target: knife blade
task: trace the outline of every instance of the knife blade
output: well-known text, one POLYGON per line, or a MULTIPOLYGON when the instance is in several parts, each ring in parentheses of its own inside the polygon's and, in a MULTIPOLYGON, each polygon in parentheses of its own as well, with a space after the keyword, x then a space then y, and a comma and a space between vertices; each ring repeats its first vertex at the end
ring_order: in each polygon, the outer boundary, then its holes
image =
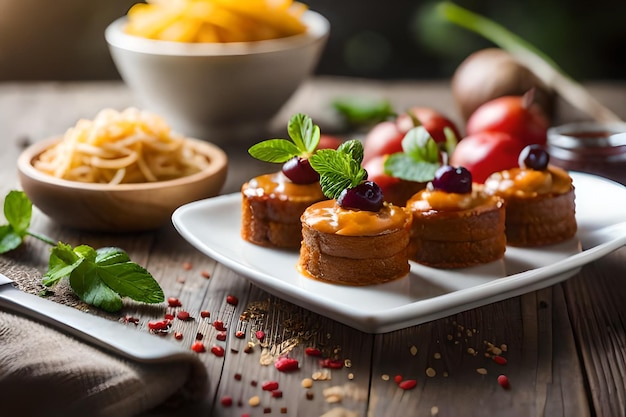
POLYGON ((132 360, 144 363, 156 363, 175 360, 188 360, 193 353, 157 336, 130 328, 120 323, 87 313, 65 305, 57 303, 35 295, 24 292, 14 286, 14 282, 0 272, 0 309, 10 310, 40 322, 48 324, 83 341, 132 360))

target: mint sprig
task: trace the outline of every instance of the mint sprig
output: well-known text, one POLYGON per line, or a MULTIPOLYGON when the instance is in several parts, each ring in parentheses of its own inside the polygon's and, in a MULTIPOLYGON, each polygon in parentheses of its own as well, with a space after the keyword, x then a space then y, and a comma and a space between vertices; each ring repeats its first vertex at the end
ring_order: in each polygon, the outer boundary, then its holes
POLYGON ((437 143, 423 126, 418 125, 407 132, 402 141, 402 145, 403 151, 389 155, 386 159, 384 165, 384 169, 385 173, 394 177, 409 181, 424 182, 431 181, 434 177, 436 170, 441 166, 442 158, 445 163, 447 158, 451 154, 456 146, 457 139, 452 130, 448 127, 444 128, 444 133, 446 137, 446 142, 442 144, 437 143))
POLYGON ((258 143, 250 147, 248 151, 251 156, 262 161, 276 163, 283 163, 296 156, 302 157, 306 158, 315 152, 320 140, 320 130, 319 126, 315 125, 310 117, 301 113, 296 113, 290 119, 287 126, 288 134, 291 140, 281 138, 269 139, 258 143))
POLYGON ((336 150, 330 149, 323 149, 319 150, 309 158, 309 162, 312 168, 320 174, 320 184, 322 191, 327 198, 336 200, 344 189, 352 188, 356 186, 366 179, 368 173, 362 168, 361 163, 363 159, 363 144, 358 140, 350 140, 341 144, 336 150))
POLYGON ((127 297, 139 302, 156 303, 164 301, 164 293, 158 283, 146 269, 131 261, 127 253, 119 248, 111 247, 101 248, 96 250, 86 245, 81 245, 74 248, 67 244, 60 242, 56 243, 48 238, 29 231, 32 214, 32 203, 22 191, 10 191, 4 202, 4 214, 9 224, 0 226, 0 254, 16 249, 22 244, 26 236, 32 236, 52 246, 48 269, 42 280, 44 286, 51 287, 67 276, 71 288, 82 301, 109 312, 119 311, 122 307, 122 297, 127 297))

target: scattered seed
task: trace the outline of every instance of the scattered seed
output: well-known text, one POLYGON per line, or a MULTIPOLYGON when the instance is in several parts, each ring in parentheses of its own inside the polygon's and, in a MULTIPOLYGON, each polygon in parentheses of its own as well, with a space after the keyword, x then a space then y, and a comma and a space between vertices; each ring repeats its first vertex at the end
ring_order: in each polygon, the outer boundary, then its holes
POLYGON ((315 356, 317 357, 322 355, 322 353, 318 348, 312 347, 309 347, 305 348, 305 354, 308 356, 315 356))
POLYGON ((169 307, 178 307, 182 306, 182 304, 178 298, 174 297, 169 297, 167 300, 169 307))
POLYGON ((174 315, 170 313, 166 313, 164 316, 164 319, 172 321, 172 319, 173 321, 175 317, 174 315))
POLYGON ((487 369, 483 368, 478 368, 477 367, 476 372, 482 375, 486 375, 488 373, 487 369))
POLYGON ((397 385, 402 389, 405 390, 409 390, 415 388, 417 384, 417 381, 413 379, 409 379, 401 382, 397 385))
POLYGON ((255 380, 252 380, 250 383, 251 386, 256 387, 258 384, 259 383, 255 380))
POLYGON ((394 380, 398 385, 401 381, 402 383, 403 378, 402 375, 397 375, 394 378, 394 380))
POLYGON ((263 411, 264 414, 270 414, 271 412, 271 408, 269 407, 265 407, 263 411))
POLYGON ((129 315, 125 315, 122 321, 125 323, 131 323, 136 325, 139 323, 139 319, 129 315))
POLYGON ((148 326, 149 330, 156 331, 163 331, 167 330, 170 326, 170 320, 166 319, 162 320, 156 321, 150 321, 148 322, 148 326))
POLYGON ((471 355, 475 355, 474 356, 478 353, 473 348, 469 347, 468 349, 467 347, 467 353, 471 355))
POLYGON ((279 387, 279 383, 276 381, 268 381, 262 384, 262 390, 267 391, 273 391, 278 389, 279 387))
POLYGON ((510 382, 507 376, 505 375, 499 375, 497 379, 498 384, 504 389, 507 390, 511 389, 510 388, 510 382))
POLYGON ((237 297, 233 295, 227 295, 226 300, 227 303, 236 307, 239 301, 237 297))
POLYGON ((213 324, 214 328, 219 331, 225 331, 226 329, 225 325, 224 325, 223 321, 219 320, 215 320, 213 324))
POLYGON ((282 414, 287 414, 287 408, 285 407, 281 407, 280 412, 282 414))
POLYGON ((225 396, 221 398, 221 403, 224 407, 228 407, 232 406, 233 401, 231 396, 225 396))
POLYGON ((441 354, 438 352, 437 352, 433 354, 434 359, 441 359, 441 354))
POLYGON ((271 392, 271 396, 274 398, 282 398, 283 394, 281 390, 274 390, 271 392))
POLYGON ((416 346, 414 345, 412 345, 409 350, 411 355, 415 357, 418 352, 418 350, 416 346))
POLYGON ((430 412, 431 410, 431 416, 437 416, 439 413, 439 408, 436 406, 432 406, 430 412))
POLYGON ((190 262, 183 262, 182 267, 185 270, 191 270, 193 266, 192 265, 190 262))
POLYGON ((197 332, 195 339, 197 340, 201 340, 205 337, 204 336, 201 332, 197 332))
POLYGON ((254 396, 249 399, 248 404, 253 407, 255 407, 259 405, 260 403, 260 399, 258 396, 254 396))
POLYGON ((244 349, 244 353, 249 353, 253 352, 254 348, 254 344, 252 343, 248 343, 244 349))
POLYGON ((508 348, 507 344, 501 344, 500 349, 504 352, 505 352, 509 349, 508 348))
POLYGON ((191 346, 191 348, 194 352, 201 353, 206 351, 204 344, 202 342, 196 341, 191 346))
POLYGON ((500 365, 505 365, 507 364, 507 360, 506 358, 502 356, 496 355, 497 356, 493 356, 493 361, 500 365))
POLYGON ((235 336, 235 337, 239 339, 243 339, 245 336, 245 332, 241 331, 236 331, 235 336))
POLYGON ((265 337, 265 332, 264 332, 260 330, 255 332, 255 336, 260 342, 264 342, 263 341, 265 337))
POLYGON ((210 312, 206 310, 202 310, 200 313, 200 316, 203 318, 209 318, 210 316, 210 312))
POLYGON ((243 376, 239 373, 235 373, 234 378, 235 380, 240 381, 241 381, 242 377, 243 376))
POLYGON ((211 275, 208 271, 204 270, 201 272, 201 276, 205 278, 205 279, 209 279, 211 276, 211 275))
POLYGON ((390 376, 386 374, 382 374, 384 375, 381 375, 381 379, 384 381, 388 381, 390 378, 390 376))
POLYGON ((211 348, 211 352, 216 356, 219 357, 223 357, 225 353, 224 349, 220 346, 215 345, 211 348))
POLYGON ((310 390, 306 392, 306 399, 309 400, 313 400, 314 398, 314 393, 310 390))
POLYGON ((298 360, 292 358, 282 357, 281 357, 274 364, 276 369, 281 372, 290 372, 299 369, 299 364, 298 360))
POLYGON ((343 361, 334 359, 326 358, 324 359, 319 361, 319 365, 323 368, 334 369, 339 369, 343 368, 344 364, 343 361))
POLYGON ((347 377, 349 381, 350 380, 353 380, 354 378, 354 374, 352 373, 348 373, 347 377))
POLYGON ((425 372, 428 377, 435 377, 436 375, 436 370, 434 368, 430 367, 428 368, 427 368, 425 372))
POLYGON ((304 378, 301 382, 301 386, 304 388, 311 388, 313 384, 313 380, 310 378, 304 378))
POLYGON ((189 312, 182 310, 178 312, 176 317, 180 320, 185 321, 193 320, 189 312))
POLYGON ((174 338, 178 340, 182 340, 183 338, 183 334, 180 332, 175 332, 174 334, 174 338))
POLYGON ((227 333, 225 332, 219 332, 218 334, 217 332, 216 339, 219 341, 225 341, 227 338, 227 333))

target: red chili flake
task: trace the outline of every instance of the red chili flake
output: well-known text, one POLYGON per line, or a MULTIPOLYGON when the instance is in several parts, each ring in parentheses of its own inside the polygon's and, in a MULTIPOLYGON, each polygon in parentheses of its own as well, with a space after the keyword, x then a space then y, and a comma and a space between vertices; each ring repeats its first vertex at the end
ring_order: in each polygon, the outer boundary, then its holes
POLYGON ((500 375, 497 377, 497 381, 498 383, 503 389, 508 390, 510 389, 510 382, 507 376, 505 375, 500 375))
POLYGON ((343 361, 335 359, 326 358, 319 361, 320 366, 324 368, 335 369, 341 369, 344 365, 343 361))
POLYGON ((276 381, 267 381, 262 384, 262 390, 267 391, 273 391, 278 389, 279 387, 279 383, 276 381))
POLYGON ((243 339, 245 336, 245 332, 241 331, 237 331, 235 334, 235 337, 241 339, 243 339))
POLYGON ((234 354, 240 353, 239 352, 239 350, 234 348, 231 348, 230 351, 234 354))
POLYGON ((224 407, 228 407, 232 406, 233 402, 232 397, 229 396, 225 396, 221 398, 221 403, 224 407))
POLYGON ((183 338, 183 333, 179 332, 175 332, 174 334, 174 338, 178 340, 182 340, 183 338))
POLYGON ((125 323, 131 323, 136 325, 139 323, 139 319, 129 315, 125 315, 127 316, 124 316, 123 321, 125 323))
POLYGON ((290 372, 299 369, 299 365, 298 360, 291 358, 286 357, 282 357, 275 361, 275 367, 278 371, 285 372, 290 372))
POLYGON ((182 310, 177 313, 177 318, 180 320, 184 321, 188 321, 192 319, 189 312, 182 310))
POLYGON ((199 341, 195 341, 191 346, 191 349, 196 352, 199 353, 205 352, 206 351, 205 347, 203 343, 199 341))
POLYGON ((223 357, 225 353, 224 349, 220 346, 215 345, 211 348, 211 352, 216 356, 219 357, 223 357))
POLYGON ((283 394, 281 390, 274 390, 271 392, 271 396, 274 398, 282 398, 283 394))
POLYGON ((394 380, 396 384, 400 384, 403 380, 403 379, 402 375, 396 375, 394 378, 394 380))
POLYGON ((255 335, 257 339, 258 340, 262 343, 265 337, 265 332, 264 332, 260 330, 258 331, 256 331, 255 335))
POLYGON ((247 344, 245 348, 244 349, 244 353, 249 353, 253 352, 254 346, 250 344, 247 344))
POLYGON ((227 336, 226 332, 220 332, 216 335, 216 339, 220 341, 225 341, 227 337, 227 336))
POLYGON ((263 411, 265 415, 266 414, 270 414, 271 412, 271 408, 269 407, 265 407, 263 411))
POLYGON ((314 393, 311 391, 307 391, 306 394, 306 399, 308 400, 312 400, 314 397, 314 393))
POLYGON ((204 336, 201 332, 197 332, 195 339, 198 340, 202 340, 204 336))
POLYGON ((415 388, 417 384, 417 381, 413 379, 407 379, 409 380, 404 380, 399 383, 398 385, 401 389, 405 390, 409 390, 415 388))
POLYGON ((205 270, 204 269, 201 273, 202 277, 207 278, 205 279, 209 279, 211 276, 209 272, 205 270))
POLYGON ((191 270, 192 268, 192 264, 189 262, 183 262, 182 267, 185 270, 191 270))
POLYGON ((496 354, 493 358, 494 362, 495 362, 500 365, 506 365, 508 361, 507 360, 505 357, 497 355, 496 354))
POLYGON ((287 414, 287 409, 286 407, 282 407, 280 411, 282 415, 283 414, 287 414))
POLYGON ((214 328, 219 331, 225 331, 226 329, 225 325, 224 325, 223 321, 219 320, 215 320, 213 324, 214 328))
POLYGON ((174 315, 170 313, 166 313, 164 316, 165 319, 168 320, 174 320, 174 315))
POLYGON ((238 304, 238 300, 239 301, 237 297, 232 295, 228 295, 226 298, 226 302, 231 305, 235 306, 238 304))
POLYGON ((251 386, 256 387, 258 384, 259 383, 255 380, 253 380, 250 382, 251 386))
POLYGON ((240 373, 236 373, 234 376, 234 379, 238 381, 240 381, 242 379, 242 375, 240 373))
POLYGON ((314 356, 318 357, 322 355, 321 351, 317 348, 313 347, 309 347, 305 348, 305 354, 309 356, 314 356))
POLYGON ((169 306, 172 307, 178 307, 182 306, 182 304, 178 298, 174 297, 169 297, 167 300, 169 306))
POLYGON ((202 310, 200 313, 200 316, 203 318, 209 318, 210 316, 210 312, 206 310, 202 310))
POLYGON ((149 321, 148 324, 148 328, 151 330, 159 331, 163 331, 169 328, 170 324, 170 321, 166 319, 162 320, 156 321, 149 321))

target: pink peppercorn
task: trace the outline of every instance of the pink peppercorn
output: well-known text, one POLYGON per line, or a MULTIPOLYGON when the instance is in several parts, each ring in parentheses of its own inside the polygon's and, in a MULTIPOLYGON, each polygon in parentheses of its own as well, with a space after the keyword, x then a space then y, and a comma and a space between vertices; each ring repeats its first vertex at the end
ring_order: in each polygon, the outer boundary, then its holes
POLYGON ((502 356, 496 355, 497 356, 493 356, 493 358, 494 362, 500 365, 506 365, 507 363, 507 359, 502 356))
POLYGON ((191 320, 191 316, 190 316, 189 312, 185 311, 180 311, 177 313, 177 317, 179 320, 186 321, 191 320))
POLYGON ((225 396, 221 398, 221 403, 224 407, 228 407, 232 406, 233 401, 231 396, 225 396))
POLYGON ((267 381, 262 384, 262 389, 265 391, 273 391, 278 389, 279 387, 279 383, 276 381, 267 381))
POLYGON ((299 364, 297 360, 292 358, 282 357, 275 361, 275 367, 278 371, 285 372, 290 372, 299 369, 299 364))
POLYGON ((182 306, 182 304, 178 298, 173 297, 169 297, 167 300, 169 306, 172 307, 178 307, 182 306))
POLYGON ((224 325, 223 321, 219 320, 215 320, 213 324, 214 328, 219 331, 225 331, 226 329, 225 325, 224 325))
POLYGON ((223 357, 225 353, 224 349, 220 346, 219 346, 216 345, 211 348, 211 352, 216 356, 219 357, 223 357))
POLYGON ((305 349, 305 354, 309 356, 317 356, 315 357, 321 356, 322 352, 318 349, 313 347, 308 347, 306 348, 305 349))
POLYGON ((264 332, 260 330, 258 331, 256 331, 255 335, 257 339, 262 343, 265 337, 265 332, 264 332))
POLYGON ((194 352, 201 353, 206 351, 205 347, 203 343, 199 341, 197 341, 192 344, 191 348, 194 352))
POLYGON ((405 390, 409 390, 415 388, 417 384, 417 381, 413 379, 407 379, 409 380, 404 380, 399 383, 398 385, 401 389, 405 390))
POLYGON ((498 384, 504 389, 507 390, 511 389, 510 388, 510 382, 507 376, 505 375, 499 375, 497 379, 498 384))
POLYGON ((231 305, 236 306, 238 303, 238 299, 237 297, 232 295, 228 295, 226 298, 226 302, 231 305))
POLYGON ((210 317, 210 312, 206 310, 202 310, 200 313, 200 315, 202 318, 206 318, 210 317))
POLYGON ((225 341, 227 337, 227 336, 226 332, 220 332, 216 335, 216 339, 220 341, 225 341))

